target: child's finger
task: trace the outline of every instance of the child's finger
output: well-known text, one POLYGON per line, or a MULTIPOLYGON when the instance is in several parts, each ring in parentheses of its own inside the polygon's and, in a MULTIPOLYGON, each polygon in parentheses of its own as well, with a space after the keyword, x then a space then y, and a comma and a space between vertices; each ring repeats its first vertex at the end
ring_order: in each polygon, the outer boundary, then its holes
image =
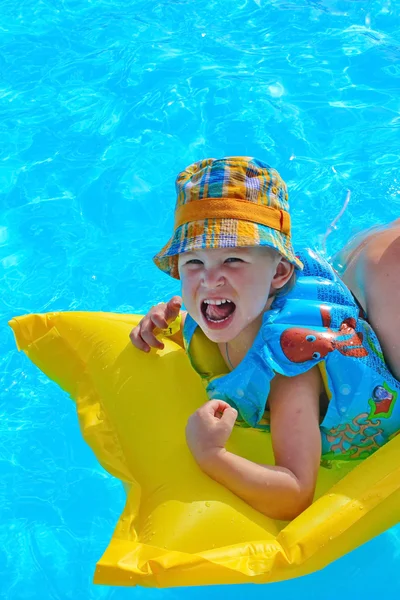
POLYGON ((222 413, 229 408, 230 408, 230 405, 226 402, 222 400, 218 399, 208 401, 206 404, 204 404, 202 408, 208 413, 213 415, 214 416, 218 413, 222 413))
POLYGON ((142 328, 141 333, 141 337, 142 339, 148 346, 153 347, 159 349, 163 349, 164 345, 161 341, 157 339, 153 332, 152 327, 151 329, 146 327, 147 328, 142 328))
POLYGON ((151 346, 159 349, 164 349, 164 344, 155 337, 153 333, 154 325, 149 317, 145 316, 135 328, 131 331, 130 336, 131 341, 135 347, 146 352, 150 352, 151 346))
POLYGON ((151 347, 159 349, 163 349, 165 344, 159 341, 154 333, 155 329, 163 330, 168 328, 169 323, 173 321, 178 317, 182 303, 182 298, 179 296, 175 296, 165 303, 155 306, 151 310, 130 333, 130 338, 133 345, 139 349, 149 353, 151 347))
POLYGON ((150 348, 146 342, 141 338, 140 333, 140 325, 139 325, 133 329, 130 333, 129 336, 131 341, 134 346, 140 350, 147 352, 149 352, 150 348))
POLYGON ((223 412, 220 418, 222 422, 223 422, 228 426, 232 428, 233 428, 234 425, 236 421, 238 415, 238 411, 229 405, 223 412))
POLYGON ((170 299, 166 305, 165 314, 165 318, 168 324, 176 319, 179 315, 181 309, 182 303, 182 298, 179 296, 175 296, 170 299))
POLYGON ((161 305, 154 308, 150 315, 150 319, 153 325, 153 329, 156 328, 161 329, 165 329, 169 326, 166 318, 165 305, 161 305))
POLYGON ((167 329, 169 324, 176 319, 179 315, 180 310, 182 303, 182 299, 178 296, 174 296, 168 303, 164 303, 156 306, 152 309, 149 316, 154 324, 154 326, 160 329, 167 329))

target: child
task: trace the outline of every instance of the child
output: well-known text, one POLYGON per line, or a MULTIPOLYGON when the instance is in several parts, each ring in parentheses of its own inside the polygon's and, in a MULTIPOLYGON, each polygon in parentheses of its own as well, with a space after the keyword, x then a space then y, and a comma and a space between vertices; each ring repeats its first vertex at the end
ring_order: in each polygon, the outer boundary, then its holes
POLYGON ((173 237, 154 259, 159 269, 182 281, 182 297, 188 313, 181 312, 181 297, 174 297, 168 303, 153 307, 131 334, 132 343, 142 351, 164 347, 156 336, 163 329, 188 352, 192 364, 205 383, 210 400, 189 418, 186 433, 188 446, 201 469, 262 513, 274 519, 292 520, 312 502, 321 458, 361 458, 373 452, 399 430, 400 416, 392 407, 400 386, 384 365, 378 341, 368 324, 361 318, 358 304, 328 264, 310 250, 296 256, 292 248, 287 188, 277 172, 261 161, 246 157, 228 157, 223 159, 207 159, 193 164, 179 174, 176 181, 177 199, 173 237), (236 420, 245 425, 270 430, 275 458, 275 466, 257 464, 227 451, 225 446, 236 420), (394 415, 386 428, 376 427, 382 421, 376 417, 383 408, 394 415), (377 352, 371 359, 365 340, 377 352), (199 346, 206 347, 206 359, 199 354, 199 346))

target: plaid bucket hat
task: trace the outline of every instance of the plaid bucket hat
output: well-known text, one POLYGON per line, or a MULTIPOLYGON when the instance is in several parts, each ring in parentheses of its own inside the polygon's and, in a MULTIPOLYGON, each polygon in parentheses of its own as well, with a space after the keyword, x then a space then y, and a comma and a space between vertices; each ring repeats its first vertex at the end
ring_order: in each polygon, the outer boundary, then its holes
POLYGON ((159 269, 179 280, 178 263, 178 254, 198 249, 267 246, 273 248, 299 269, 303 268, 301 261, 295 256, 292 245, 287 187, 277 171, 258 159, 238 156, 219 159, 209 158, 194 163, 178 174, 176 181, 177 200, 175 210, 174 232, 169 241, 153 259, 159 269))

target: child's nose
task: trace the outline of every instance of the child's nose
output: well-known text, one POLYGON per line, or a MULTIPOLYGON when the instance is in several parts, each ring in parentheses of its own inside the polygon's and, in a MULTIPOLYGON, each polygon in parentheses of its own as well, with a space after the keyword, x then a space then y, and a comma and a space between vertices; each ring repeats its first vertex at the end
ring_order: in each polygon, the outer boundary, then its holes
POLYGON ((210 288, 219 287, 224 284, 225 280, 220 268, 218 267, 213 267, 209 268, 205 268, 203 272, 203 286, 210 288))

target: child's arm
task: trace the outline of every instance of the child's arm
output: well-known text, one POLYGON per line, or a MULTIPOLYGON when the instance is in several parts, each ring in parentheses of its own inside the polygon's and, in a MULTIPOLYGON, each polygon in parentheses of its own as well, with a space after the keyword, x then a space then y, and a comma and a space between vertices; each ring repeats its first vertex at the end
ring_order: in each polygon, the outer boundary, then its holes
POLYGON ((166 303, 162 303, 152 307, 135 328, 130 333, 130 338, 133 345, 142 351, 149 352, 152 347, 160 349, 164 349, 164 344, 156 336, 160 334, 162 330, 167 331, 166 336, 184 348, 183 335, 183 327, 185 318, 187 313, 180 310, 182 304, 182 300, 179 296, 175 296, 166 303), (179 326, 175 332, 169 327, 178 317, 179 315, 181 319, 179 326))
POLYGON ((292 520, 312 503, 321 454, 321 440, 319 426, 319 399, 322 383, 317 366, 306 373, 290 378, 277 375, 272 381, 268 402, 271 414, 271 432, 276 466, 257 464, 227 451, 225 447, 238 413, 224 402, 217 400, 208 402, 189 419, 187 430, 188 444, 200 467, 211 477, 229 489, 257 510, 272 518, 283 520, 292 520))

